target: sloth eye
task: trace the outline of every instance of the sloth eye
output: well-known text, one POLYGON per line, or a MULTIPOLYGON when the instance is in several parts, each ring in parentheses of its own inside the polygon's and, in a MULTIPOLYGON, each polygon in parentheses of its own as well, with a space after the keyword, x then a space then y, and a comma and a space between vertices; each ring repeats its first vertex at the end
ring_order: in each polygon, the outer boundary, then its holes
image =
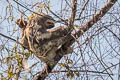
POLYGON ((46 23, 48 24, 52 24, 54 23, 48 22, 46 23))

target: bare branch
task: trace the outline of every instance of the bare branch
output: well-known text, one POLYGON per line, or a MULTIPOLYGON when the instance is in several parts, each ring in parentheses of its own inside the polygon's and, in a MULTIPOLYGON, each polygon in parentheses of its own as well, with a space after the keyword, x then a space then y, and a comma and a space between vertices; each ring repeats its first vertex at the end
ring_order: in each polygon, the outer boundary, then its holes
POLYGON ((0 35, 4 37, 13 41, 19 44, 23 47, 27 49, 31 52, 33 53, 33 52, 21 43, 19 41, 12 38, 1 33, 0 34, 0 35))
MULTIPOLYGON (((78 29, 80 30, 75 33, 75 37, 77 34, 77 37, 80 37, 82 35, 88 30, 96 23, 104 16, 115 3, 117 0, 109 0, 109 2, 105 5, 104 6, 104 7, 95 14, 91 17, 93 18, 91 18, 86 22, 83 24, 82 25, 80 29, 78 29)), ((65 44, 66 46, 67 47, 69 47, 67 46, 72 44, 73 44, 75 40, 71 37, 73 36, 70 37, 69 35, 69 39, 67 39, 71 41, 65 44)))
POLYGON ((70 17, 68 26, 71 27, 73 27, 75 17, 76 13, 77 4, 77 0, 72 0, 72 9, 71 16, 70 17))
POLYGON ((87 0, 83 6, 80 12, 79 17, 80 18, 85 8, 89 1, 90 0, 87 0))
POLYGON ((22 7, 30 11, 31 12, 32 12, 40 16, 44 16, 40 14, 35 12, 21 4, 17 1, 15 0, 13 0, 13 1, 22 7))
MULTIPOLYGON (((94 73, 103 74, 107 74, 109 73, 105 73, 97 71, 84 70, 69 70, 72 72, 85 72, 94 73)), ((60 70, 56 71, 52 71, 52 73, 65 72, 69 72, 66 70, 58 71, 60 70)), ((112 75, 114 74, 109 74, 112 75)))
POLYGON ((0 35, 4 37, 13 41, 17 42, 22 45, 21 43, 14 39, 1 33, 0 34, 0 35))

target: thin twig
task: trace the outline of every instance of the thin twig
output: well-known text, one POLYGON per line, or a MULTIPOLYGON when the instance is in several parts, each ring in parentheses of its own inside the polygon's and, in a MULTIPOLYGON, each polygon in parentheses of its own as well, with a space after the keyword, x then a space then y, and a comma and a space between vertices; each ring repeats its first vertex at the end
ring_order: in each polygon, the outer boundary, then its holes
POLYGON ((85 9, 86 5, 88 4, 89 0, 87 0, 83 6, 80 12, 79 17, 80 18, 82 14, 85 9))
POLYGON ((113 80, 112 76, 110 74, 106 69, 104 65, 97 55, 94 51, 90 45, 91 52, 92 51, 97 59, 105 70, 108 74, 112 80, 113 80))
POLYGON ((12 38, 1 33, 0 34, 0 35, 4 37, 13 41, 19 44, 23 47, 27 49, 31 52, 33 53, 33 52, 21 43, 19 41, 12 38))
POLYGON ((13 0, 13 1, 22 7, 30 11, 31 12, 32 12, 40 16, 44 16, 40 14, 35 12, 21 4, 17 1, 15 0, 13 0))
MULTIPOLYGON (((101 74, 107 74, 109 73, 98 72, 100 71, 95 71, 83 70, 69 70, 72 72, 88 72, 101 74)), ((55 70, 57 71, 53 71, 50 73, 54 73, 63 72, 69 72, 66 70, 61 70, 63 71, 55 70)), ((109 74, 112 75, 114 74, 109 74)))

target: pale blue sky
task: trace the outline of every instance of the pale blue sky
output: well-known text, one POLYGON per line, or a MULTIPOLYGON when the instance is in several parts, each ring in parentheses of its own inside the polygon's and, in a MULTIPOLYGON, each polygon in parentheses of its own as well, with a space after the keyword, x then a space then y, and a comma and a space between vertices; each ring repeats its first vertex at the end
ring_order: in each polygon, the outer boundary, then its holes
MULTIPOLYGON (((107 34, 108 32, 106 31, 100 35, 99 34, 99 38, 97 37, 94 38, 94 41, 91 41, 91 46, 92 44, 94 48, 95 46, 95 51, 99 57, 103 57, 106 63, 108 63, 108 66, 112 64, 110 63, 114 64, 117 63, 120 56, 116 56, 118 57, 112 59, 111 55, 112 57, 113 56, 118 55, 113 51, 109 49, 111 49, 109 45, 105 39, 104 36, 108 36, 107 39, 111 41, 110 42, 113 46, 116 45, 118 46, 118 42, 114 42, 116 41, 112 38, 114 37, 110 37, 111 35, 112 34, 107 34), (103 55, 105 54, 103 53, 107 53, 108 50, 108 53, 113 53, 108 55, 110 55, 109 57, 107 54, 103 55), (100 48, 100 45, 98 43, 100 40, 101 46, 100 48), (100 50, 102 51, 98 51, 98 48, 102 49, 100 50), (112 43, 113 42, 115 43, 112 43)), ((0 32, 12 37, 12 38, 17 39, 17 37, 20 37, 20 29, 19 31, 15 31, 14 35, 11 34, 13 34, 13 30, 17 30, 19 29, 15 23, 13 22, 15 21, 10 22, 12 21, 8 22, 7 20, 3 21, 4 16, 6 15, 6 6, 8 6, 8 2, 7 4, 6 0, 1 0, 0 3, 0 18, 2 17, 2 19, 0 19, 0 28, 0 32)), ((65 18, 67 18, 69 16, 70 12, 60 12, 61 8, 63 8, 66 6, 64 0, 63 2, 63 6, 61 7, 61 4, 62 0, 50 0, 50 2, 51 10, 57 14, 59 13, 63 13, 62 17, 65 18)), ((92 2, 90 2, 86 11, 86 12, 83 13, 85 14, 82 14, 83 17, 93 13, 101 8, 107 0, 102 0, 104 1, 98 0, 96 4, 91 1, 96 1, 97 0, 89 0, 92 2), (94 5, 96 6, 97 3, 97 7, 93 7, 95 6, 94 5)), ((113 21, 120 16, 119 14, 119 16, 113 15, 108 14, 102 19, 103 20, 99 22, 99 25, 97 24, 93 25, 95 26, 99 26, 100 24, 101 28, 102 23, 112 20, 113 20, 113 21), (113 16, 116 17, 116 18, 113 18, 113 16)), ((15 19, 18 19, 20 16, 20 12, 15 9, 16 7, 16 3, 12 2, 13 7, 14 5, 13 12, 13 17, 14 15, 15 19)), ((40 0, 23 0, 19 0, 20 2, 24 2, 24 5, 33 4, 34 4, 39 1, 40 0)), ((84 42, 83 39, 84 41, 87 35, 89 36, 95 32, 94 30, 91 30, 95 28, 92 28, 92 29, 83 36, 81 37, 79 41, 82 42, 84 42), (92 31, 94 32, 89 34, 89 32, 92 32, 92 31)), ((78 60, 78 58, 80 58, 80 55, 70 54, 69 56, 71 60, 78 60)), ((89 53, 89 48, 84 52, 85 57, 84 56, 85 60, 85 61, 89 63, 90 61, 90 57, 89 59, 88 54, 85 54, 85 53, 89 53)), ((117 3, 115 4, 118 6, 119 6, 119 7, 117 7, 115 7, 115 11, 118 11, 120 14, 120 8, 120 4, 117 3)), ((30 60, 29 58, 30 65, 35 63, 37 60, 31 58, 30 60)), ((9 42, 7 43, 9 48, 12 48, 14 43, 15 42, 9 42)), ((76 66, 80 67, 81 63, 81 58, 78 62, 76 66)), ((84 20, 83 20, 79 21, 77 21, 76 24, 81 25, 79 24, 84 22, 84 20)), ((80 0, 78 0, 79 5, 82 5, 83 2, 80 0)), ((5 41, 6 39, 3 41, 3 37, 2 39, 0 35, 0 40, 4 42, 3 43, 7 42, 5 41)), ((113 30, 117 31, 115 27, 114 29, 114 26, 112 26, 113 30)), ((112 12, 114 10, 113 8, 108 12, 112 12)), ((36 68, 33 70, 37 71, 40 69, 36 68)), ((31 9, 32 10, 34 10, 30 8, 32 6, 26 6, 31 9)), ((114 71, 115 75, 117 72, 117 70, 114 71)), ((117 75, 116 75, 114 77, 115 80, 117 77, 117 75)), ((29 10, 26 14, 30 14, 29 10)), ((80 50, 76 49, 75 52, 79 51, 80 50)), ((19 8, 24 10, 24 8, 21 7, 19 8)), ((59 19, 57 18, 52 15, 55 19, 59 19)), ((94 57, 94 55, 92 54, 90 55, 94 57)), ((96 59, 93 59, 94 63, 96 59)), ((70 8, 67 6, 69 11, 70 8)), ((65 62, 65 60, 61 60, 64 62, 65 62)), ((46 0, 41 0, 40 1, 44 1, 46 0)), ((94 69, 92 66, 91 69, 94 69)), ((82 46, 82 47, 86 47, 84 46, 86 45, 82 46)), ((120 50, 116 49, 118 51, 120 51, 120 50)), ((40 64, 37 66, 41 66, 40 64)), ((101 66, 100 68, 97 70, 100 70, 101 66)), ((78 53, 79 54, 81 52, 78 52, 78 53)), ((80 8, 81 7, 77 8, 80 9, 80 8)), ((100 63, 97 61, 96 61, 96 62, 100 63)), ((118 0, 119 2, 120 3, 120 1, 118 0)), ((8 14, 9 14, 9 12, 7 13, 8 14)), ((118 24, 120 25, 119 22, 118 24)), ((0 44, 2 43, 1 41, 0 44)), ((13 0, 9 0, 11 1, 13 0)), ((69 1, 71 0, 67 0, 69 1)), ((6 16, 8 17, 8 15, 6 16)), ((56 26, 58 26, 57 24, 56 26)))

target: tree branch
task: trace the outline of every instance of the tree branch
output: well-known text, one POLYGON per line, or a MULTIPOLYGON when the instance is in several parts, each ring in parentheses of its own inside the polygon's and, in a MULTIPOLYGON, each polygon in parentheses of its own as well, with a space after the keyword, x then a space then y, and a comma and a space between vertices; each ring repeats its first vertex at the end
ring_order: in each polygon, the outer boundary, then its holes
POLYGON ((19 44, 23 47, 27 49, 31 52, 33 53, 30 49, 25 46, 17 40, 14 39, 1 33, 0 34, 0 35, 4 37, 13 41, 19 44))

